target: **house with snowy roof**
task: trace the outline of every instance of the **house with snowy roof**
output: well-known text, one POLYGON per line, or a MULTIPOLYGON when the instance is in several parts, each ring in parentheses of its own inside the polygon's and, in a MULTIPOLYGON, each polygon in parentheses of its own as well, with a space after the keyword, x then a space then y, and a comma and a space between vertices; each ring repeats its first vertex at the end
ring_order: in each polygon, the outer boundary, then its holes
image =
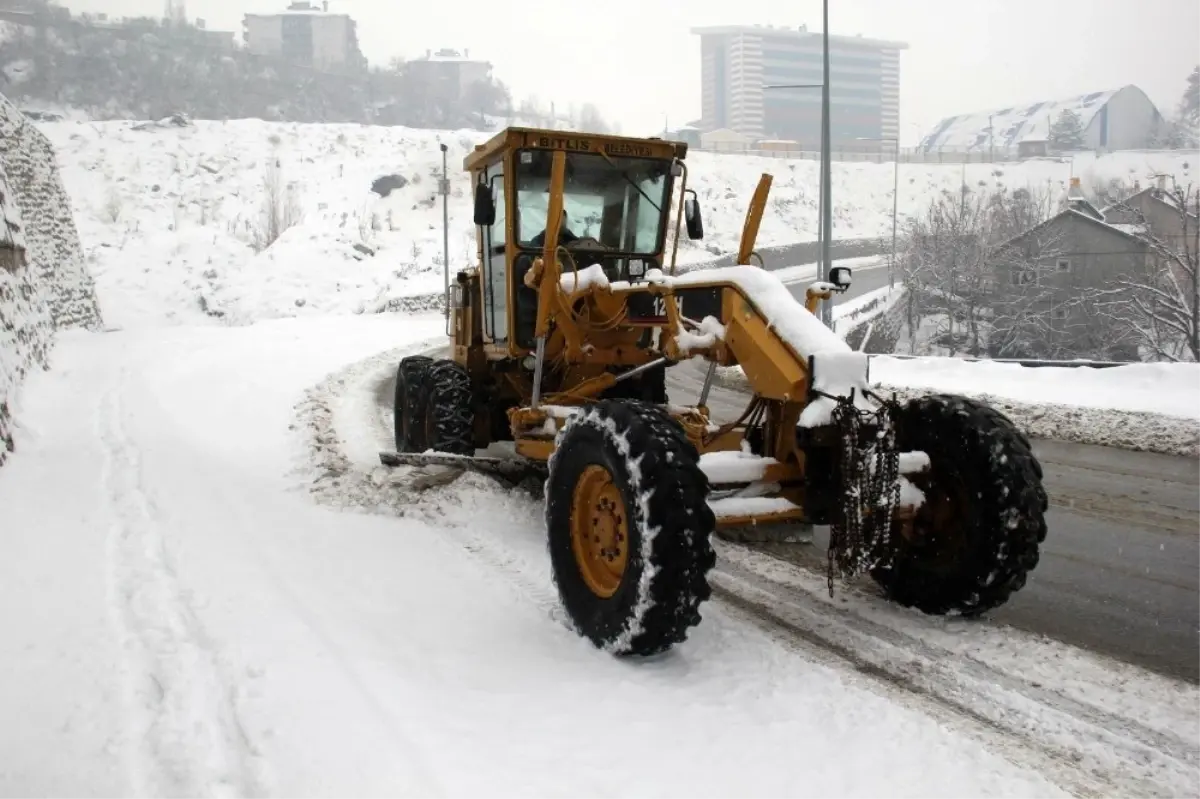
POLYGON ((1154 104, 1137 86, 1128 85, 1118 89, 1096 92, 1060 100, 1045 101, 1024 105, 947 117, 925 136, 918 147, 925 152, 1016 152, 1023 142, 1046 141, 1050 136, 1050 127, 1066 110, 1075 113, 1080 119, 1085 150, 1113 150, 1151 148, 1165 120, 1154 104))
POLYGON ((1136 188, 1133 194, 1105 208, 1102 213, 1109 224, 1140 237, 1151 239, 1159 245, 1158 252, 1168 266, 1178 288, 1188 296, 1195 295, 1195 278, 1200 247, 1200 192, 1190 187, 1169 188, 1167 175, 1157 175, 1155 184, 1144 189, 1136 188))
POLYGON ((1126 342, 1107 339, 1109 333, 1082 299, 1097 289, 1112 288, 1120 276, 1152 273, 1157 267, 1157 255, 1148 241, 1124 224, 1115 224, 1082 193, 1079 178, 1072 179, 1055 215, 994 248, 990 260, 997 302, 1006 309, 1020 308, 1020 313, 998 313, 994 327, 997 342, 1010 342, 1005 350, 992 353, 997 356, 1040 357, 1045 343, 1052 343, 1057 354, 1071 353, 1070 357, 1096 357, 1119 360, 1136 360, 1136 348, 1126 342), (1011 343, 1032 331, 1043 340, 1038 349, 1024 349, 1011 343))

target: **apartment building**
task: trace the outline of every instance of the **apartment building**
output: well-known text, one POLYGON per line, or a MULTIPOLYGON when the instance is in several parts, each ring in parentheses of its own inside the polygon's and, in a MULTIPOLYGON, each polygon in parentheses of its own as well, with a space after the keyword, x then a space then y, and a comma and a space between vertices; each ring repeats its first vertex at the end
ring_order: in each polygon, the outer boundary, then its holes
POLYGON ((297 0, 284 11, 273 14, 246 14, 243 23, 243 34, 247 48, 254 53, 279 57, 295 64, 330 71, 357 70, 366 65, 359 48, 356 24, 348 14, 329 12, 329 2, 324 2, 319 8, 315 3, 297 0))
MULTIPOLYGON (((691 31, 701 37, 702 130, 730 129, 752 139, 792 140, 807 144, 819 144, 821 131, 821 89, 765 89, 771 85, 821 84, 823 77, 823 41, 820 32, 809 32, 806 26, 795 27, 757 26, 696 27, 691 31)), ((853 36, 830 35, 831 135, 834 142, 841 144, 859 140, 895 140, 899 132, 899 54, 908 44, 853 36)))
POLYGON ((463 98, 471 84, 478 82, 487 82, 491 79, 492 63, 483 60, 471 58, 466 48, 461 52, 451 49, 441 49, 436 51, 427 50, 424 56, 409 61, 406 66, 410 73, 432 86, 436 85, 442 87, 441 95, 463 98))

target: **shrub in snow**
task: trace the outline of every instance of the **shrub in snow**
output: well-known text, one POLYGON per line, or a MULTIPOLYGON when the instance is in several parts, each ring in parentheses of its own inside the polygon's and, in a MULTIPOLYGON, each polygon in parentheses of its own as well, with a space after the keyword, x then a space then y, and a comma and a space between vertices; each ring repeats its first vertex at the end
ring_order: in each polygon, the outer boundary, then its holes
POLYGON ((47 139, 0 95, 0 267, 0 367, 0 464, 12 449, 11 413, 16 390, 26 373, 35 367, 46 367, 54 329, 73 326, 96 327, 101 321, 91 278, 86 270, 68 199, 60 181, 53 151, 47 139))

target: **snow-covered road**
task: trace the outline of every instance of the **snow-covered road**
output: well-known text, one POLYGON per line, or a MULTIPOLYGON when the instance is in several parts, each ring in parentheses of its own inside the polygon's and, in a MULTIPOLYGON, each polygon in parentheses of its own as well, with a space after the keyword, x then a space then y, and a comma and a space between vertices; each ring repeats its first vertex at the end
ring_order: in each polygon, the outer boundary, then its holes
MULTIPOLYGON (((753 612, 714 602, 687 644, 655 662, 618 661, 596 650, 562 625, 549 575, 537 503, 472 476, 422 494, 380 483, 393 477, 370 462, 378 431, 371 387, 383 358, 327 379, 330 373, 392 347, 426 348, 442 329, 441 316, 282 320, 241 328, 174 328, 146 333, 64 334, 51 373, 32 376, 22 393, 16 456, 0 473, 5 549, 0 568, 0 795, 823 796, 1054 796, 1104 786, 1106 777, 1064 777, 1074 766, 936 714, 914 694, 882 688, 870 672, 823 660, 752 622, 753 612), (310 487, 325 501, 352 506, 381 502, 386 513, 339 512, 314 502, 310 487)), ((1108 685, 1101 704, 1126 712, 1138 731, 1118 746, 1100 736, 1083 746, 1089 758, 1138 757, 1167 790, 1178 789, 1195 751, 1176 744, 1196 694, 1144 695, 1122 707, 1121 687, 1108 685)), ((792 580, 746 560, 727 584, 792 580)), ((1022 650, 1003 640, 992 649, 1019 661, 1022 650)), ((1076 729, 1055 721, 1059 738, 1076 729)), ((1126 787, 1147 778, 1133 770, 1126 787)))

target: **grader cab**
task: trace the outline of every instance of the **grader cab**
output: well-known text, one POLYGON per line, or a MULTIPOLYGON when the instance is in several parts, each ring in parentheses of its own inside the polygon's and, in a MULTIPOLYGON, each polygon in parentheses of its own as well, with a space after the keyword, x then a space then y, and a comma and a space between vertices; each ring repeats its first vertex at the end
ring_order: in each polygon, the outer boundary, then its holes
POLYGON ((692 240, 704 236, 699 198, 687 186, 686 143, 511 127, 473 150, 463 164, 472 176, 479 265, 457 273, 452 293, 450 350, 446 358, 405 357, 396 369, 395 452, 380 453, 384 464, 449 464, 507 475, 544 474, 546 528, 553 575, 566 610, 578 632, 614 654, 654 654, 685 640, 711 590, 706 578, 716 559, 710 537, 718 527, 801 524, 830 525, 830 579, 868 572, 895 601, 934 614, 978 615, 999 605, 1024 584, 1046 531, 1041 471, 1025 437, 999 412, 964 397, 938 395, 898 404, 870 390, 867 360, 814 317, 818 304, 850 285, 849 269, 835 270, 830 282, 812 284, 802 305, 774 275, 749 263, 772 179, 765 174, 751 201, 735 266, 675 272, 681 228, 692 240), (752 390, 741 417, 717 425, 706 405, 717 367, 741 366, 752 390), (698 397, 666 396, 666 370, 695 359, 707 362, 698 397))

